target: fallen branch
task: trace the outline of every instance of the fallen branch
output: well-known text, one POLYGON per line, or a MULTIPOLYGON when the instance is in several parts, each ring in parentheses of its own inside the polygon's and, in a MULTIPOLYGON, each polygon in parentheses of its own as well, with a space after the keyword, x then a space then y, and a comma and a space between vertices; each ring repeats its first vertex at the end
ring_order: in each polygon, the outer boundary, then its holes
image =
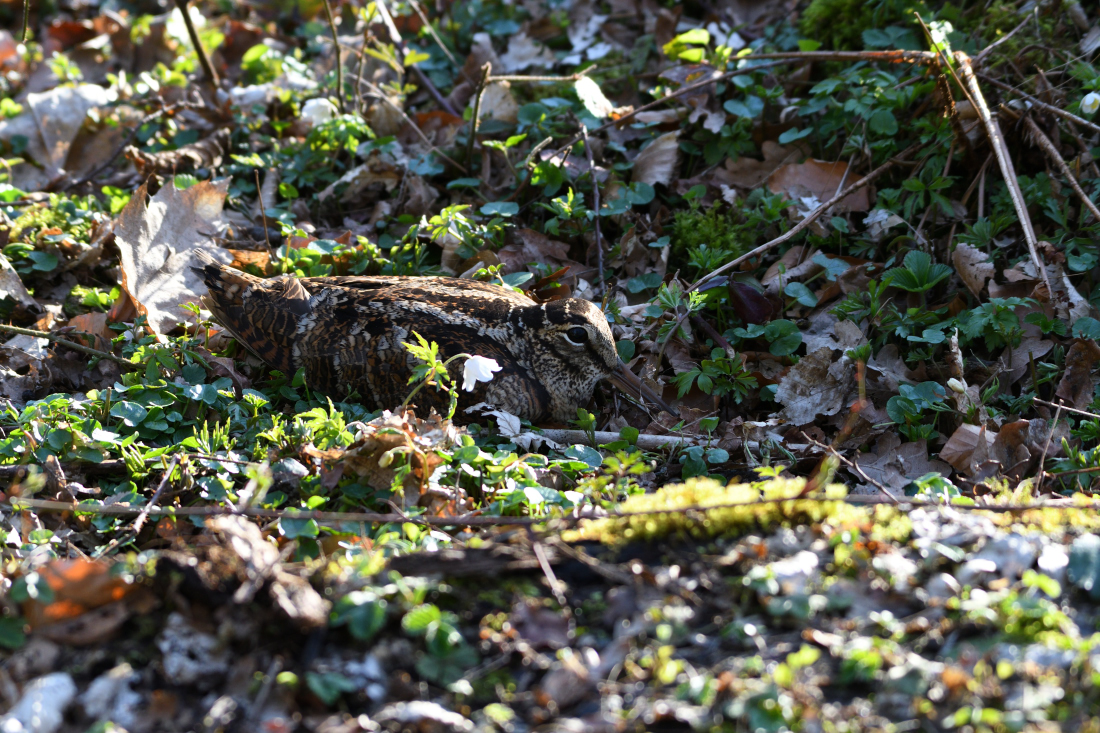
MULTIPOLYGON (((981 505, 953 504, 905 497, 897 504, 885 497, 865 495, 838 497, 810 495, 798 497, 766 498, 751 501, 648 510, 637 512, 610 513, 603 517, 538 517, 464 516, 459 517, 415 516, 399 513, 339 512, 264 509, 252 507, 241 509, 226 506, 166 507, 148 509, 147 517, 210 517, 234 515, 266 519, 312 520, 320 525, 331 526, 370 523, 409 523, 440 527, 507 526, 549 525, 568 526, 595 519, 628 519, 634 517, 679 514, 687 516, 699 514, 701 522, 710 511, 802 502, 821 503, 840 503, 865 506, 887 505, 905 510, 921 507, 1000 513, 1016 513, 1045 509, 1100 510, 1100 502, 1081 504, 1072 499, 1065 499, 1016 505, 981 505)), ((75 504, 71 502, 13 497, 0 504, 0 510, 16 511, 63 512, 108 516, 138 516, 145 508, 115 504, 109 505, 75 504)))
POLYGON ((1024 115, 1023 120, 1039 145, 1060 170, 1083 204, 1093 216, 1096 222, 1100 222, 1100 211, 1081 187, 1069 166, 1057 150, 1049 138, 1029 115, 1024 115))
POLYGON ((853 192, 862 188, 881 176, 894 166, 922 147, 924 143, 916 143, 892 158, 885 163, 850 185, 819 206, 789 230, 783 234, 705 275, 692 285, 687 292, 695 291, 703 284, 718 276, 742 264, 789 240, 802 231, 832 207, 853 192))
POLYGON ((60 337, 48 332, 0 324, 0 332, 6 332, 19 335, 25 335, 45 339, 49 341, 61 344, 76 351, 88 354, 102 359, 106 359, 135 370, 144 370, 144 366, 132 362, 116 355, 79 344, 60 337))
POLYGON ((207 83, 211 86, 213 92, 220 88, 220 78, 215 70, 205 49, 202 44, 189 12, 189 5, 188 0, 175 0, 176 6, 180 12, 190 39, 205 75, 207 83))
POLYGON ((1005 83, 983 74, 976 74, 981 80, 1003 90, 1015 94, 1038 108, 1052 113, 1074 123, 1085 127, 1095 132, 1100 132, 1100 126, 1060 108, 1042 101, 1005 83))
POLYGON ((960 51, 954 53, 955 59, 959 66, 964 83, 974 102, 980 118, 985 126, 989 140, 995 154, 1019 220, 1032 261, 1050 298, 1054 298, 1054 292, 1049 281, 1045 266, 1038 252, 1038 242, 1009 153, 997 121, 992 117, 978 84, 968 56, 960 51))

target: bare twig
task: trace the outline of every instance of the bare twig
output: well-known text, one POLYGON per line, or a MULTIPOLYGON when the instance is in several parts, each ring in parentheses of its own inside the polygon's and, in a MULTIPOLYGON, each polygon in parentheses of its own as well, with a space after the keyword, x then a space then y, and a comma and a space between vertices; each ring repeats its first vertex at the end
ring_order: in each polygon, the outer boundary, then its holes
MULTIPOLYGON (((395 24, 384 0, 376 0, 374 6, 381 17, 393 43, 403 51, 408 48, 395 24)), ((428 77, 414 64, 413 70, 419 80, 428 90, 438 104, 451 115, 460 116, 455 109, 432 83, 428 77)))
POLYGON ((836 204, 853 192, 867 185, 885 173, 897 164, 922 147, 922 142, 911 146, 855 182, 818 207, 785 233, 705 275, 689 288, 688 293, 698 289, 701 285, 719 275, 723 274, 777 246, 789 240, 808 227, 814 221, 836 204))
POLYGON ((897 505, 899 501, 883 484, 869 477, 857 463, 843 456, 832 446, 823 444, 815 440, 803 432, 803 437, 812 444, 830 453, 865 481, 880 491, 884 496, 888 497, 893 504, 897 505))
MULTIPOLYGON (((160 507, 149 510, 149 516, 178 516, 211 517, 229 515, 247 516, 256 518, 313 520, 320 525, 341 526, 351 523, 384 523, 407 522, 421 525, 445 527, 473 526, 522 526, 548 524, 569 526, 591 519, 582 517, 555 518, 543 517, 470 516, 459 517, 413 516, 402 513, 381 514, 377 513, 277 510, 251 507, 240 510, 224 506, 160 507)), ((860 495, 840 497, 812 495, 806 496, 758 499, 753 501, 659 509, 636 512, 610 513, 605 518, 612 519, 675 514, 690 515, 699 514, 701 522, 710 511, 802 502, 819 503, 840 503, 871 506, 886 504, 907 507, 944 507, 944 503, 907 497, 892 501, 884 497, 860 495)), ((135 516, 141 512, 139 508, 120 504, 104 505, 76 504, 71 502, 11 497, 5 502, 0 502, 0 508, 11 511, 67 512, 107 516, 135 516)), ((1100 502, 1080 505, 1071 499, 1012 505, 973 505, 951 504, 952 510, 986 511, 997 513, 1017 513, 1041 509, 1071 509, 1084 510, 1100 508, 1100 502)))
POLYGON ((1034 13, 1028 13, 1026 17, 1011 31, 987 46, 974 57, 973 62, 976 65, 980 65, 983 59, 994 49, 1007 41, 1011 38, 1033 20, 1032 15, 1038 13, 1039 7, 1037 3, 1034 8, 1034 13))
POLYGON ((334 46, 336 75, 337 97, 338 107, 342 115, 346 112, 345 93, 343 79, 343 69, 341 49, 336 25, 330 2, 330 0, 323 0, 323 4, 325 9, 330 32, 334 46))
MULTIPOLYGON (((788 61, 780 60, 772 63, 756 65, 748 69, 739 69, 730 71, 714 77, 681 87, 675 91, 661 98, 637 108, 588 132, 590 136, 617 126, 621 126, 640 113, 655 108, 692 91, 698 90, 747 72, 757 71, 776 66, 787 65, 788 61)), ((557 149, 550 159, 559 157, 583 139, 583 134, 577 134, 568 142, 557 149)))
POLYGON ((98 350, 60 337, 48 332, 0 324, 0 332, 31 336, 44 339, 61 344, 76 351, 100 358, 109 360, 136 370, 142 370, 144 367, 110 353, 98 350))
POLYGON ((492 66, 490 62, 486 62, 482 68, 482 74, 477 88, 473 110, 473 115, 470 122, 470 130, 466 153, 466 163, 472 167, 472 158, 479 122, 481 104, 485 89, 488 84, 492 66))
POLYGON ((175 4, 180 11, 190 39, 198 57, 209 85, 216 91, 220 86, 220 78, 213 66, 201 42, 190 15, 188 0, 175 0, 175 4))
POLYGON ((366 86, 371 96, 377 98, 399 113, 429 148, 433 152, 456 167, 464 173, 468 173, 468 169, 437 148, 409 115, 372 82, 360 79, 359 83, 366 86))
POLYGON ((67 190, 81 186, 93 180, 113 163, 134 141, 143 126, 155 120, 161 116, 173 112, 179 108, 192 105, 185 103, 178 103, 163 108, 144 117, 134 126, 125 140, 118 146, 110 157, 78 180, 66 185, 63 190, 67 190))
POLYGON ((972 68, 969 57, 964 52, 955 52, 955 58, 959 66, 963 79, 987 132, 990 144, 997 158, 1003 177, 1016 211, 1032 261, 1050 298, 1055 296, 1049 280, 1045 266, 1038 252, 1038 243, 1031 220, 1026 207, 1013 164, 998 123, 991 115, 972 68))
POLYGON ((452 63, 457 66, 462 66, 450 50, 444 43, 430 22, 423 10, 420 4, 417 0, 409 0, 410 4, 438 46, 452 63))
POLYGON ((1000 89, 1010 92, 1031 103, 1035 106, 1095 132, 1100 132, 1100 126, 1053 105, 1048 104, 1003 82, 980 73, 976 75, 983 81, 1000 89))
POLYGON ((557 76, 517 75, 509 75, 493 76, 488 79, 489 83, 502 82, 518 82, 516 83, 528 82, 568 83, 577 81, 586 76, 598 67, 594 65, 572 75, 563 77, 557 76))
POLYGON ((1100 211, 1081 187, 1073 173, 1066 162, 1057 150, 1049 138, 1029 115, 1024 115, 1023 120, 1039 145, 1060 170, 1083 204, 1089 211, 1096 222, 1100 223, 1100 211))
POLYGON ((590 175, 592 180, 594 197, 594 207, 595 215, 594 219, 595 237, 599 283, 598 293, 604 290, 606 286, 606 280, 604 266, 604 255, 600 224, 600 197, 599 182, 597 178, 595 166, 587 129, 583 124, 582 133, 590 175))
MULTIPOLYGON (((257 187, 258 201, 260 208, 261 218, 262 218, 266 242, 269 249, 272 249, 271 244, 266 216, 261 183, 258 169, 254 170, 257 187)), ((269 171, 267 175, 271 175, 269 171)))
POLYGON ((1061 410, 1093 419, 1100 420, 1100 415, 1093 413, 1066 406, 1060 403, 1054 403, 1037 398, 1032 400, 1037 404, 1061 410))
POLYGON ((1059 403, 1056 410, 1055 416, 1051 424, 1049 435, 1044 444, 1040 462, 1037 473, 1037 480, 1035 494, 1039 496, 1045 476, 1044 471, 1045 461, 1051 441, 1052 442, 1054 435, 1063 407, 1062 403, 1059 403))

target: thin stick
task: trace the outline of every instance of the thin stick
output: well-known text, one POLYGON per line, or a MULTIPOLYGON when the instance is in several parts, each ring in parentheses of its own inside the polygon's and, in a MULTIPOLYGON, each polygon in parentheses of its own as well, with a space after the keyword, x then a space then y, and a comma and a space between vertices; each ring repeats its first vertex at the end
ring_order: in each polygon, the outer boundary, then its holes
POLYGON ((606 288, 606 280, 604 266, 604 255, 601 235, 600 220, 600 196, 599 183, 596 174, 593 155, 589 139, 587 128, 582 124, 582 133, 589 169, 593 184, 594 202, 595 241, 597 255, 598 275, 600 284, 597 294, 606 288))
POLYGON ((802 436, 812 444, 830 453, 864 480, 877 489, 891 501, 895 505, 899 504, 899 500, 881 483, 868 476, 858 464, 843 456, 832 446, 823 444, 811 438, 803 431, 802 436))
POLYGON ((21 43, 26 43, 28 39, 28 31, 30 4, 30 0, 24 0, 23 5, 23 19, 22 28, 21 43))
POLYGON ((453 64, 457 66, 461 66, 458 61, 447 46, 443 42, 430 22, 417 0, 409 0, 410 4, 422 22, 427 28, 430 35, 451 62, 453 64))
MULTIPOLYGON (((258 198, 264 229, 266 242, 269 249, 272 249, 268 228, 261 184, 258 169, 254 171, 256 179, 258 198)), ((271 175, 269 171, 267 175, 271 175)))
POLYGON ((1081 187, 1068 165, 1048 137, 1029 115, 1025 115, 1023 119, 1028 128, 1040 146, 1051 160, 1056 164, 1085 207, 1089 210, 1096 222, 1100 222, 1100 211, 1081 187))
POLYGON ((199 59, 208 83, 216 91, 220 86, 220 79, 211 62, 201 42, 190 16, 188 0, 175 0, 175 4, 182 14, 184 23, 193 46, 199 59))
POLYGON ((331 35, 334 45, 336 68, 336 81, 338 102, 338 106, 342 115, 346 113, 345 97, 343 79, 343 68, 340 43, 332 9, 329 0, 324 0, 324 6, 331 35))
POLYGON ((563 77, 559 76, 510 75, 493 76, 488 79, 489 83, 500 82, 516 82, 520 83, 527 82, 568 83, 577 81, 586 76, 598 67, 594 65, 572 75, 563 77))
POLYGON ((1069 407, 1059 403, 1058 404, 1036 398, 1033 401, 1037 404, 1043 405, 1048 407, 1057 408, 1067 412, 1087 417, 1091 419, 1100 420, 1100 415, 1093 413, 1069 407))
POLYGON ((1054 293, 1047 275, 1046 268, 1038 252, 1038 243, 1030 217, 1027 210, 1012 161, 999 126, 991 114, 983 96, 972 68, 969 57, 964 52, 955 52, 955 58, 959 65, 963 78, 985 127, 991 145, 997 158, 1004 180, 1014 204, 1031 258, 1049 297, 1054 298, 1054 293))
MULTIPOLYGON (((772 67, 786 65, 788 61, 780 60, 773 63, 756 65, 748 69, 738 69, 727 72, 710 79, 704 80, 682 87, 671 93, 654 101, 637 108, 588 132, 593 135, 616 126, 620 126, 641 112, 647 111, 688 93, 725 80, 744 73, 761 70, 772 67)), ((583 139, 582 134, 577 134, 569 142, 562 146, 550 157, 557 158, 583 139)))
POLYGON ((1001 89, 1012 93, 1031 103, 1035 106, 1046 111, 1050 112, 1076 124, 1083 126, 1095 132, 1100 132, 1100 126, 1053 105, 1048 104, 1007 84, 980 73, 976 75, 983 81, 1001 89))
MULTIPOLYGON (((737 59, 750 61, 759 59, 764 60, 783 59, 795 61, 863 61, 897 63, 908 63, 931 64, 935 63, 938 57, 936 52, 928 51, 908 51, 892 50, 890 51, 824 51, 802 52, 783 52, 759 54, 751 54, 737 59)), ((749 67, 738 72, 752 71, 754 67, 749 67)))
MULTIPOLYGON (((404 51, 407 46, 395 24, 384 0, 376 0, 375 7, 380 15, 393 43, 404 51)), ((454 108, 432 83, 428 77, 414 64, 413 70, 419 80, 426 88, 440 106, 451 115, 460 116, 454 108)))
POLYGON ((465 173, 469 172, 467 168, 450 157, 436 146, 432 142, 420 128, 399 105, 394 102, 372 82, 360 79, 359 83, 367 86, 370 95, 377 98, 399 113, 418 135, 425 144, 429 146, 430 150, 465 173))
POLYGON ((1056 428, 1063 406, 1059 403, 1053 420, 1051 424, 1050 432, 1046 441, 1045 441, 1037 474, 1038 476, 1035 492, 1037 496, 1040 494, 1045 475, 1044 471, 1045 461, 1050 443, 1052 442, 1056 428))
POLYGON ((61 344, 76 351, 88 354, 102 359, 106 359, 135 370, 142 370, 144 367, 110 353, 98 350, 60 337, 48 332, 0 324, 0 332, 31 336, 44 339, 61 344))
MULTIPOLYGON (((1028 23, 1032 21, 1032 14, 1028 12, 1028 15, 1011 31, 986 47, 974 58, 974 63, 980 65, 982 60, 994 49, 1010 39, 1028 23)), ((1033 12, 1037 13, 1039 8, 1037 3, 1033 12)))
POLYGON ((720 267, 701 278, 689 288, 687 292, 695 291, 705 282, 738 266, 789 240, 802 231, 834 205, 855 191, 871 183, 907 157, 921 148, 923 144, 917 143, 903 151, 846 188, 818 207, 785 233, 720 267))
MULTIPOLYGON (((340 526, 350 523, 385 523, 406 522, 423 525, 448 527, 471 526, 520 526, 546 524, 574 525, 592 519, 581 517, 552 518, 547 517, 465 516, 458 517, 412 516, 402 513, 373 513, 277 510, 252 507, 241 509, 224 506, 193 507, 160 507, 148 510, 149 516, 186 516, 209 517, 232 515, 269 519, 288 519, 313 520, 319 524, 340 526)), ((820 503, 838 503, 873 506, 883 504, 895 506, 894 502, 882 497, 861 495, 834 497, 810 495, 798 497, 766 498, 750 501, 607 514, 606 519, 628 519, 633 517, 678 514, 688 515, 717 510, 742 508, 799 502, 820 503)), ((67 512, 105 516, 134 516, 142 512, 140 508, 117 504, 107 505, 79 504, 71 502, 11 497, 5 502, 0 502, 0 508, 12 511, 67 512)), ((997 513, 1015 513, 1043 509, 1073 509, 1084 510, 1100 508, 1100 502, 1078 504, 1069 499, 1016 505, 973 505, 951 504, 952 510, 986 511, 997 513)), ((898 500, 897 506, 944 508, 944 503, 906 497, 898 500)))
POLYGON ((482 98, 490 76, 492 67, 491 62, 486 62, 482 68, 482 76, 477 88, 473 113, 470 124, 470 130, 466 153, 466 163, 472 167, 472 160, 474 145, 479 124, 479 120, 482 98))
POLYGON ((150 511, 156 508, 156 505, 170 480, 172 473, 179 464, 181 458, 177 454, 167 468, 157 488, 147 504, 143 509, 142 513, 138 515, 133 524, 132 531, 135 535, 139 533, 150 511))

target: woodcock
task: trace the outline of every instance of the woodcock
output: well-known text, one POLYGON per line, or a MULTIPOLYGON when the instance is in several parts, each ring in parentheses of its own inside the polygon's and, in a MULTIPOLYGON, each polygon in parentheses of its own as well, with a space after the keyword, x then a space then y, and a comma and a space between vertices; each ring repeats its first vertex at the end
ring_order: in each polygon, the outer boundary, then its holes
MULTIPOLYGON (((502 368, 489 383, 479 383, 473 392, 460 391, 458 418, 466 407, 484 402, 533 422, 575 420, 578 408, 587 404, 597 383, 606 378, 630 396, 642 397, 671 412, 658 395, 627 368, 618 357, 611 331, 601 310, 586 300, 564 299, 538 304, 516 291, 478 281, 441 277, 279 277, 265 280, 223 265, 201 250, 196 253, 202 264, 194 268, 210 291, 201 299, 218 320, 240 343, 272 367, 291 375, 302 367, 308 386, 338 399, 356 399, 372 409, 393 409, 402 403, 411 389, 408 380, 416 361, 402 343, 415 340, 413 332, 438 343, 441 358, 463 353, 495 359, 502 368)), ((446 393, 428 388, 416 396, 416 406, 444 411, 450 399, 446 393)), ((451 364, 451 375, 461 383, 462 359, 451 364)))

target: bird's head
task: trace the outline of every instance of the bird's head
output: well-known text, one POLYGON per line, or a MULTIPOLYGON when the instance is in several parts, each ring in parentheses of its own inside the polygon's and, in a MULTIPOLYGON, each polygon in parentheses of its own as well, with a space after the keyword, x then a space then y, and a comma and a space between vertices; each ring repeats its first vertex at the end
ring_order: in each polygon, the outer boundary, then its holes
POLYGON ((594 303, 579 299, 560 299, 534 307, 528 333, 533 358, 532 367, 550 394, 553 417, 563 421, 576 418, 576 409, 587 403, 597 383, 606 379, 630 396, 647 401, 671 413, 675 414, 657 393, 633 374, 619 358, 613 336, 604 314, 594 303))

